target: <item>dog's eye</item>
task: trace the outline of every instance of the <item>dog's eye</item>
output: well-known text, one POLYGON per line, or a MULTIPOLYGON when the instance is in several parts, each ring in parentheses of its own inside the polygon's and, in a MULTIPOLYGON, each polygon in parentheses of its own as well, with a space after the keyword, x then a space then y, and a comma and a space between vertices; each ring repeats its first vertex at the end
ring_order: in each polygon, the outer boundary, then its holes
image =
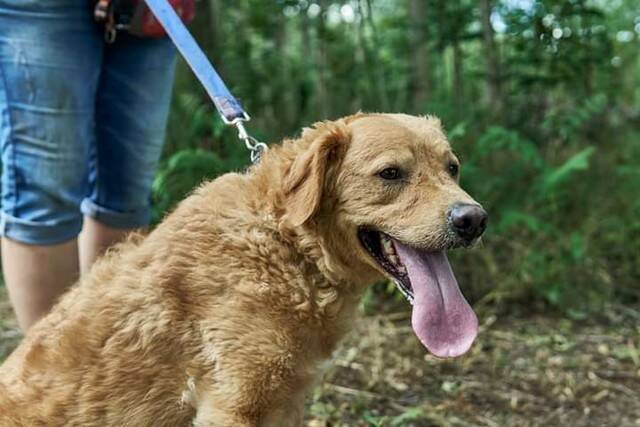
POLYGON ((458 175, 459 171, 459 165, 456 163, 450 163, 448 166, 448 170, 452 177, 456 177, 458 175))
POLYGON ((400 178, 401 176, 400 170, 397 168, 390 167, 392 168, 387 168, 379 172, 378 175, 382 178, 386 180, 396 180, 400 178))

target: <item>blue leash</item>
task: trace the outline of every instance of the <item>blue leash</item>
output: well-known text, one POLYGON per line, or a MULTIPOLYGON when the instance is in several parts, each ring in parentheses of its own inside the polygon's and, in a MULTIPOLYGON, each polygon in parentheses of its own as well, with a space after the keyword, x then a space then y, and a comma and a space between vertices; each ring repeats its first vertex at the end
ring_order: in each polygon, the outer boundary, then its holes
POLYGON ((181 54, 205 89, 212 100, 224 122, 229 125, 233 125, 237 128, 239 137, 250 151, 252 162, 256 163, 267 148, 266 144, 257 140, 248 134, 243 123, 249 121, 250 117, 231 93, 184 24, 167 0, 144 0, 171 39, 178 50, 181 54))

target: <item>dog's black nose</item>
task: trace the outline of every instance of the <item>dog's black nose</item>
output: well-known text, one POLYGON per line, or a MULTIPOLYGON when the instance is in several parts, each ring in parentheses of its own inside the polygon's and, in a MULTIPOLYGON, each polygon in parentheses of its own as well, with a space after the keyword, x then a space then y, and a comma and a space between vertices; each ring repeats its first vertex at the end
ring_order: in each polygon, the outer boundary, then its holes
POLYGON ((478 205, 472 204, 455 204, 449 212, 449 219, 451 228, 461 237, 466 240, 470 241, 482 235, 486 228, 488 217, 487 213, 483 208, 478 205))

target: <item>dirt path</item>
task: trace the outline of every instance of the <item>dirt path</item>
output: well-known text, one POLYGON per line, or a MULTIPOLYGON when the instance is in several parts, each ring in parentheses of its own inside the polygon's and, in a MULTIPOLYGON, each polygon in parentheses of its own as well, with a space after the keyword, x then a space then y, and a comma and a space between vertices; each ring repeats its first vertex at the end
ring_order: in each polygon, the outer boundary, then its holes
MULTIPOLYGON (((395 313, 363 318, 338 353, 334 365, 327 374, 323 385, 317 388, 309 402, 307 425, 312 427, 363 426, 591 426, 640 427, 640 310, 627 307, 605 309, 598 319, 575 321, 537 316, 524 318, 485 316, 480 337, 469 354, 459 359, 443 361, 426 354, 411 330, 407 313, 395 313)), ((0 360, 6 356, 19 340, 4 288, 0 287, 0 360)))
POLYGON ((459 359, 443 361, 427 355, 413 334, 406 314, 388 315, 364 319, 339 353, 335 367, 327 374, 325 384, 317 390, 310 405, 313 426, 627 426, 640 426, 640 311, 624 307, 609 310, 597 321, 573 321, 540 317, 516 318, 485 317, 479 338, 469 354, 459 359))

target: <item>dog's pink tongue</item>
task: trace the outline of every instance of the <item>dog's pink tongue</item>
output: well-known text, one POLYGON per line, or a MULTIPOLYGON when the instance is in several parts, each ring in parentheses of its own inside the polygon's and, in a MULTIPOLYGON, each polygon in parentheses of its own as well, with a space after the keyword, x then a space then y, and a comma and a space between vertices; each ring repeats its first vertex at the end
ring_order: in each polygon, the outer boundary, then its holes
POLYGON ((453 357, 461 355, 468 351, 477 335, 478 327, 477 317, 461 293, 446 256, 444 252, 430 252, 420 251, 394 241, 397 252, 408 273, 414 295, 414 303, 412 317, 412 325, 416 334, 425 347, 433 354, 438 357, 453 357))

